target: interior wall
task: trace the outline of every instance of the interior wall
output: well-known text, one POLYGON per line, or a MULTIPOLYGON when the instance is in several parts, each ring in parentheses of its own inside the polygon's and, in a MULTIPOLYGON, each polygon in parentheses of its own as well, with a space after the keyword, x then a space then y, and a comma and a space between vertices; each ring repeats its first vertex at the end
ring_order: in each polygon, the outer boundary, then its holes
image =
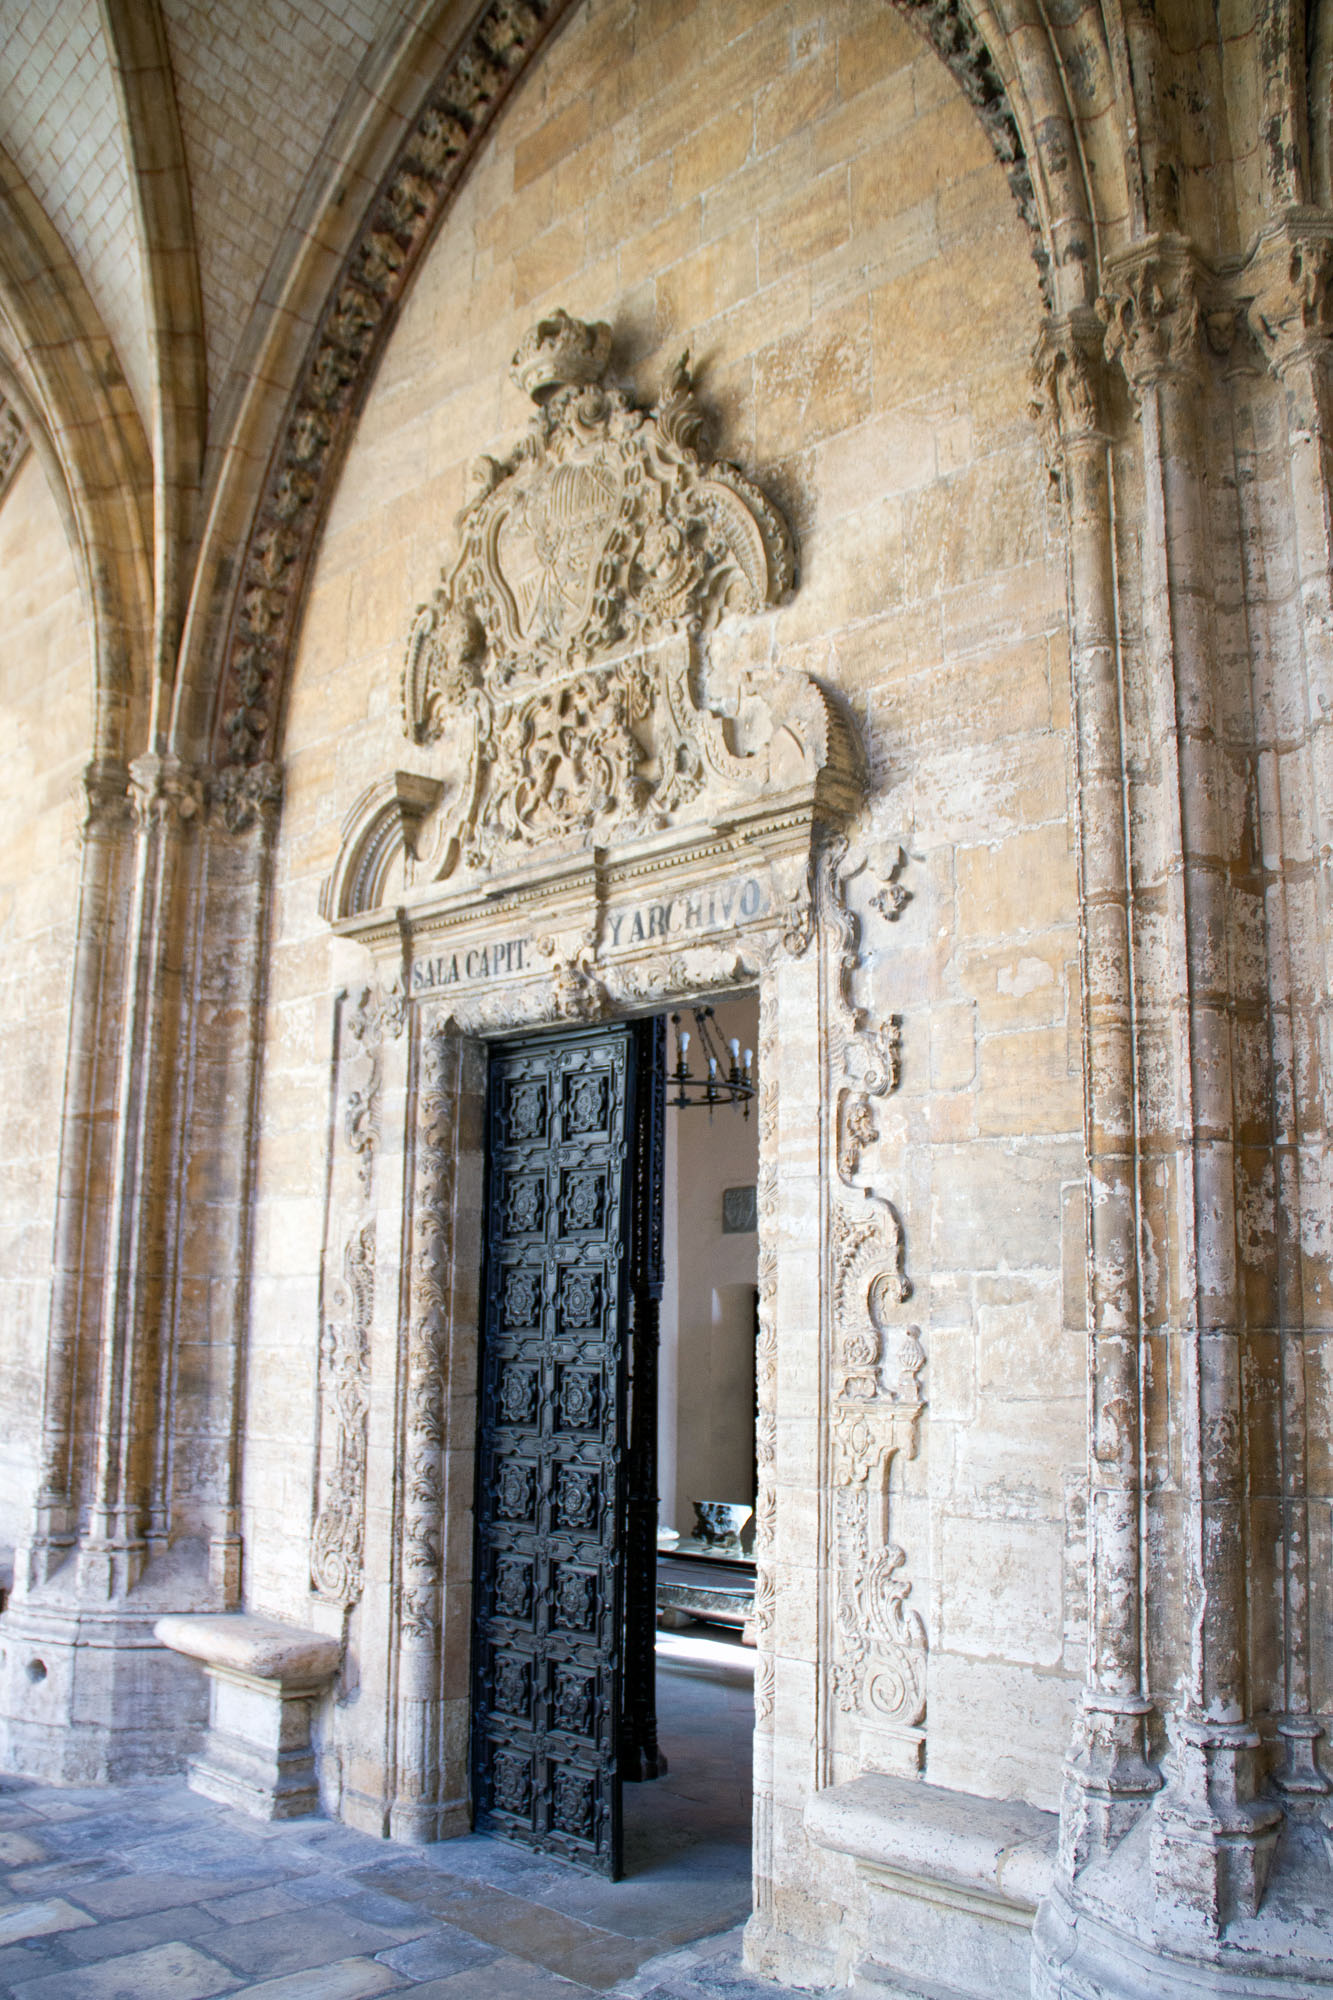
MULTIPOLYGON (((722 1212, 724 1189, 755 1185, 758 1162, 758 1121, 752 1106, 748 1119, 736 1109, 669 1109, 667 1113, 664 1234, 666 1272, 660 1317, 659 1424, 659 1520, 686 1537, 694 1533, 694 1500, 751 1501, 754 1480, 755 1290, 757 1275, 757 1232, 723 1233, 722 1212)), ((751 1050, 758 1048, 758 1000, 717 1004, 717 1026, 724 1043, 733 1036, 751 1050)), ((705 1071, 696 1033, 687 1057, 696 1076, 705 1071)), ((668 1029, 668 1063, 675 1062, 675 1030, 668 1029)))
MULTIPOLYGON (((503 457, 520 439, 529 405, 508 379, 507 360, 542 309, 559 305, 615 327, 614 372, 646 400, 687 344, 722 447, 784 508, 798 546, 798 588, 776 612, 724 621, 712 642, 711 695, 723 703, 747 659, 770 659, 817 676, 852 709, 867 741, 870 797, 850 837, 866 864, 848 890, 867 927, 855 1001, 871 1022, 899 1024, 901 1084, 880 1103, 859 1170, 899 1214, 928 1402, 917 1458, 894 1465, 890 1529, 931 1643, 924 1774, 940 1783, 1054 1805, 1083 1661, 1082 1488, 1084 1461, 1083 1217, 1078 954, 1062 532, 1029 417, 1029 357, 1044 311, 1028 240, 981 126, 939 60, 886 5, 587 0, 514 95, 417 278, 367 402, 324 534, 300 640, 287 728, 265 1049, 244 1477, 247 1591, 256 1608, 306 1618, 333 991, 359 976, 355 955, 331 942, 317 904, 348 806, 382 772, 421 765, 400 724, 401 661, 413 614, 453 551, 452 524, 480 453, 503 457)), ((785 1578, 779 1549, 777 1646, 802 1663, 813 1645, 805 1570, 785 1578)), ((801 1471, 784 1505, 805 1525, 817 1520, 819 1496, 801 1471)), ((838 1718, 837 1773, 861 1768, 855 1718, 838 1718)), ((811 1370, 808 1406, 781 1435, 806 1438, 819 1391, 811 1370)))
POLYGON ((0 1041, 0 1093, 6 1142, 0 1152, 0 1410, 0 1544, 12 1544, 24 1528, 33 1495, 51 1276, 52 1234, 68 1028, 69 989, 79 877, 80 776, 91 742, 91 634, 61 518, 36 455, 30 452, 0 507, 0 1013, 6 1025, 0 1041))

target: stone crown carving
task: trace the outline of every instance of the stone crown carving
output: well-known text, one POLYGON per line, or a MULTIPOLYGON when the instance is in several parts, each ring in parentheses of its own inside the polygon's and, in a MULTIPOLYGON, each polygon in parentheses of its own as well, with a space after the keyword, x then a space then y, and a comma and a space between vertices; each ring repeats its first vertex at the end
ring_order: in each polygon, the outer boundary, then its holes
POLYGON ((654 881, 659 898, 699 883, 740 856, 764 872, 764 909, 784 912, 784 935, 796 936, 808 911, 814 827, 841 823, 864 795, 861 747, 848 718, 809 676, 715 641, 724 614, 757 614, 780 601, 794 583, 793 549, 783 518, 753 482, 709 450, 685 357, 671 371, 648 410, 607 379, 612 333, 556 310, 534 326, 513 355, 513 376, 536 404, 525 435, 503 462, 486 456, 474 468, 476 491, 457 519, 458 551, 413 623, 403 673, 403 726, 428 768, 394 772, 363 793, 345 819, 337 861, 320 898, 324 917, 355 935, 376 935, 398 893, 410 925, 471 909, 504 876, 514 894, 537 895, 539 881, 594 898, 577 920, 590 940, 611 879, 654 881))
POLYGON ((586 326, 559 310, 538 323, 514 354, 513 376, 538 405, 526 434, 505 462, 484 457, 473 471, 479 488, 459 518, 460 553, 411 629, 403 681, 405 731, 419 745, 444 744, 444 799, 432 829, 423 829, 420 862, 433 877, 488 869, 501 851, 634 837, 664 827, 706 786, 752 797, 816 777, 840 728, 812 682, 772 671, 712 697, 704 639, 725 612, 756 613, 790 591, 794 570, 791 541, 778 511, 738 469, 708 452, 685 358, 671 371, 650 411, 605 380, 612 338, 606 325, 586 326))

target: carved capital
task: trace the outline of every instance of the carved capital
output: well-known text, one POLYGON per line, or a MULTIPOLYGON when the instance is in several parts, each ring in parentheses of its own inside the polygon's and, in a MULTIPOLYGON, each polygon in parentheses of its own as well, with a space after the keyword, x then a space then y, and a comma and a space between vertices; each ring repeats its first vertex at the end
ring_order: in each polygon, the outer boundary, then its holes
POLYGON ((1294 363, 1324 358, 1333 326, 1333 300, 1330 296, 1330 277, 1333 273, 1333 237, 1324 225, 1285 223, 1262 240, 1248 276, 1255 288, 1247 309, 1248 325, 1265 360, 1279 380, 1294 363))
POLYGON ((1183 244, 1164 242, 1139 249, 1107 271, 1107 286, 1095 309, 1105 328, 1104 348, 1107 361, 1121 367, 1135 397, 1141 399, 1148 389, 1170 378, 1184 379, 1197 373, 1200 365, 1203 316, 1193 256, 1183 244))
POLYGON ((136 823, 143 829, 187 826, 198 818, 204 801, 204 785, 200 777, 174 757, 161 757, 149 754, 135 759, 129 766, 130 800, 136 823))
POLYGON ((108 757, 95 757, 85 766, 81 779, 84 803, 81 827, 84 837, 103 830, 112 831, 128 826, 133 820, 129 774, 121 759, 108 757))
POLYGON ((208 787, 209 798, 218 812, 227 831, 234 834, 245 832, 257 824, 268 830, 275 824, 282 793, 282 767, 270 762, 262 762, 251 766, 229 765, 213 774, 208 787))
POLYGON ((1031 377, 1035 395, 1028 408, 1038 429, 1046 462, 1053 478, 1060 477, 1066 448, 1074 444, 1100 441, 1104 434, 1106 328, 1096 313, 1086 311, 1046 320, 1033 353, 1031 377))

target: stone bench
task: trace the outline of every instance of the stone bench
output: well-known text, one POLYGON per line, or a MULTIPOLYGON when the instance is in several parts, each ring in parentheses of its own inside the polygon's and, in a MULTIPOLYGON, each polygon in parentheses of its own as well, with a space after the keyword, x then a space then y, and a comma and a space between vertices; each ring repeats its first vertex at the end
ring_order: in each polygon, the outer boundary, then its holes
POLYGON ((852 1856, 867 1891, 869 1957, 858 1968, 858 1991, 868 1995, 929 1994, 940 2000, 986 2000, 1029 1991, 1032 1924, 1038 1904, 1051 1882, 1059 1830, 1056 1814, 1020 1803, 984 1799, 920 1782, 870 1774, 815 1794, 805 1809, 806 1828, 817 1845, 852 1856))
POLYGON ((157 1620, 154 1636, 166 1647, 200 1663, 210 1682, 210 1720, 204 1750, 189 1763, 188 1783, 199 1793, 264 1819, 286 1819, 315 1812, 320 1804, 310 1735, 313 1707, 341 1663, 341 1640, 271 1619, 241 1613, 175 1614, 157 1620))

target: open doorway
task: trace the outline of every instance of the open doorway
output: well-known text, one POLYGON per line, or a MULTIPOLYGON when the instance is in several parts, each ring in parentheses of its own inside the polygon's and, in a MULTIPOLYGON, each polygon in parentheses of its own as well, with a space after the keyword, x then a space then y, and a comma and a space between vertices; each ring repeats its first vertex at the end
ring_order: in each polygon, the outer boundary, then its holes
MULTIPOLYGON (((666 1787, 651 1819, 736 1804, 738 1749, 750 1732, 736 1727, 738 1663, 716 1673, 723 1715, 701 1720, 700 1685, 728 1633, 674 1649, 681 1709, 668 1724, 684 1733, 674 1782, 665 1779, 652 1724, 660 1434, 669 1436, 670 1513, 691 1506, 690 1535, 666 1525, 726 1604, 732 1649, 754 1588, 746 1534, 754 1486, 754 1123, 727 1103, 667 1112, 666 1054, 661 1020, 560 1031, 495 1046, 488 1063, 484 1270, 479 1389, 471 1729, 475 1826, 614 1878, 621 1872, 625 1778, 655 1778, 666 1787), (668 1303, 669 1388, 661 1399, 654 1380, 661 1304, 668 1303), (714 1754, 726 1737, 723 1772, 714 1754)), ((741 1012, 722 1032, 753 1047, 753 1021, 741 1012)))
MULTIPOLYGON (((630 1786, 625 1793, 625 1866, 632 1877, 690 1870, 718 1901, 718 1922, 749 1911, 755 1653, 753 1647, 757 1264, 758 1105, 685 1103, 670 1079, 678 1060, 678 1028, 668 1023, 663 1183, 663 1283, 659 1317, 657 1408, 656 1719, 666 1772, 651 1785, 630 1786)), ((747 1053, 758 1047, 758 996, 716 1002, 710 1027, 722 1049, 724 1075, 735 1043, 740 1070, 758 1083, 747 1053)), ((679 1009, 679 1028, 692 1036, 686 1064, 701 1082, 707 1070, 691 1008, 679 1009)))

